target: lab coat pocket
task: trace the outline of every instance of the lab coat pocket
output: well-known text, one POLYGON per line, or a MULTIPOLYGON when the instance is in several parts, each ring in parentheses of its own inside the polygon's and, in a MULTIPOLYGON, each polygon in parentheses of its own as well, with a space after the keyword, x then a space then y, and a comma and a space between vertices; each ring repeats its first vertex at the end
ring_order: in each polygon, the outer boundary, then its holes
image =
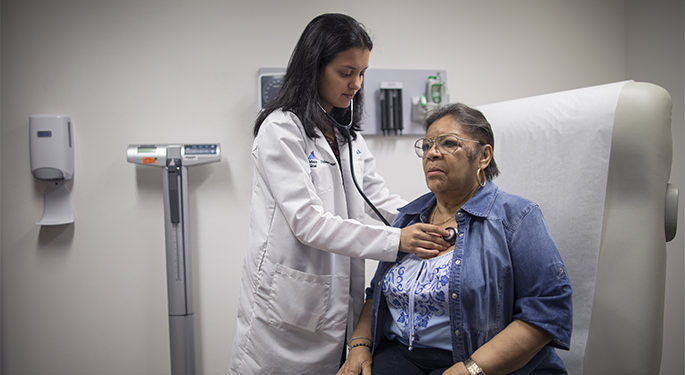
POLYGON ((313 165, 310 161, 310 174, 313 185, 318 194, 326 194, 333 190, 336 183, 339 183, 339 175, 336 164, 317 160, 313 165))
POLYGON ((289 268, 277 263, 269 299, 271 307, 268 312, 268 318, 271 325, 279 327, 295 326, 310 332, 316 332, 321 328, 328 303, 332 277, 331 275, 315 275, 289 268))

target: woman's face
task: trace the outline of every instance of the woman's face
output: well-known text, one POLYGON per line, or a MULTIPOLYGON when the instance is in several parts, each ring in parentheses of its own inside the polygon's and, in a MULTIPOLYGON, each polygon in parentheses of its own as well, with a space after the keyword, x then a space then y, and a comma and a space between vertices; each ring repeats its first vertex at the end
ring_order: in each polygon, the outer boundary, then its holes
MULTIPOLYGON (((437 194, 444 193, 456 196, 472 193, 477 187, 478 183, 476 175, 478 168, 484 169, 489 163, 492 155, 490 144, 483 146, 477 143, 463 141, 454 153, 443 153, 434 146, 423 155, 423 167, 427 185, 431 191, 437 194), (476 157, 468 157, 472 154, 476 157)), ((447 115, 432 123, 426 134, 427 138, 435 139, 444 134, 455 134, 460 138, 473 139, 451 115, 447 115)))
POLYGON ((324 68, 319 78, 319 90, 320 104, 327 112, 331 112, 334 108, 344 108, 349 107, 352 99, 361 87, 364 75, 368 66, 370 53, 369 49, 355 47, 343 51, 337 54, 324 68))

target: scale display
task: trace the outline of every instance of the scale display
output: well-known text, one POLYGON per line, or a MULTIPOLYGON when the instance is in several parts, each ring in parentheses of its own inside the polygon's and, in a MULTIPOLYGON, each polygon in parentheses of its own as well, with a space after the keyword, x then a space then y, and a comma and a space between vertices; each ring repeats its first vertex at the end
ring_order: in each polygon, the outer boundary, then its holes
POLYGON ((186 155, 191 154, 217 154, 217 144, 201 144, 199 145, 184 145, 184 152, 186 155))

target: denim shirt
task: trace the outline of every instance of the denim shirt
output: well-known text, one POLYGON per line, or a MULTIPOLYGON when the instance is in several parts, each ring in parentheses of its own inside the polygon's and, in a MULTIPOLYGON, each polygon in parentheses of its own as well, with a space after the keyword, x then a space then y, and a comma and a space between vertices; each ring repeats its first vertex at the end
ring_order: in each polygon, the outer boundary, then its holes
MULTIPOLYGON (((572 326, 571 287, 563 261, 546 225, 538 205, 523 198, 500 191, 495 184, 489 182, 483 187, 479 187, 474 196, 459 209, 455 215, 458 233, 452 257, 449 285, 449 311, 453 359, 455 363, 466 359, 477 349, 495 336, 514 320, 521 320, 534 325, 548 333, 552 340, 527 365, 514 373, 519 374, 543 373, 548 374, 566 373, 563 363, 553 348, 569 349, 572 326)), ((385 339, 386 320, 391 319, 381 286, 386 273, 397 262, 380 262, 366 294, 373 299, 372 320, 372 334, 375 348, 385 339)), ((436 199, 433 193, 427 193, 402 208, 393 225, 401 228, 420 222, 427 222, 436 199)))

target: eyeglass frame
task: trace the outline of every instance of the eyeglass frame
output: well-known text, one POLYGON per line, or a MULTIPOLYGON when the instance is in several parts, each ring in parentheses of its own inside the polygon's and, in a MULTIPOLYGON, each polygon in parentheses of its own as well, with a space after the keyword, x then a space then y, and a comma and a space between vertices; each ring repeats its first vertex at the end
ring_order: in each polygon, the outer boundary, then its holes
MULTIPOLYGON (((419 158, 423 159, 430 150, 434 147, 436 147, 436 150, 442 155, 448 154, 445 152, 443 152, 442 148, 436 142, 439 138, 450 135, 455 137, 457 140, 471 142, 481 144, 485 144, 484 142, 476 140, 464 138, 457 135, 457 133, 446 133, 438 135, 435 140, 428 137, 424 137, 420 138, 415 141, 414 146, 415 152, 419 158), (429 140, 431 143, 430 147, 425 151, 417 146, 418 141, 429 140), (419 155, 419 151, 420 149, 423 155, 419 155)), ((456 152, 457 149, 461 147, 461 144, 458 148, 451 152, 452 153, 456 152)))

